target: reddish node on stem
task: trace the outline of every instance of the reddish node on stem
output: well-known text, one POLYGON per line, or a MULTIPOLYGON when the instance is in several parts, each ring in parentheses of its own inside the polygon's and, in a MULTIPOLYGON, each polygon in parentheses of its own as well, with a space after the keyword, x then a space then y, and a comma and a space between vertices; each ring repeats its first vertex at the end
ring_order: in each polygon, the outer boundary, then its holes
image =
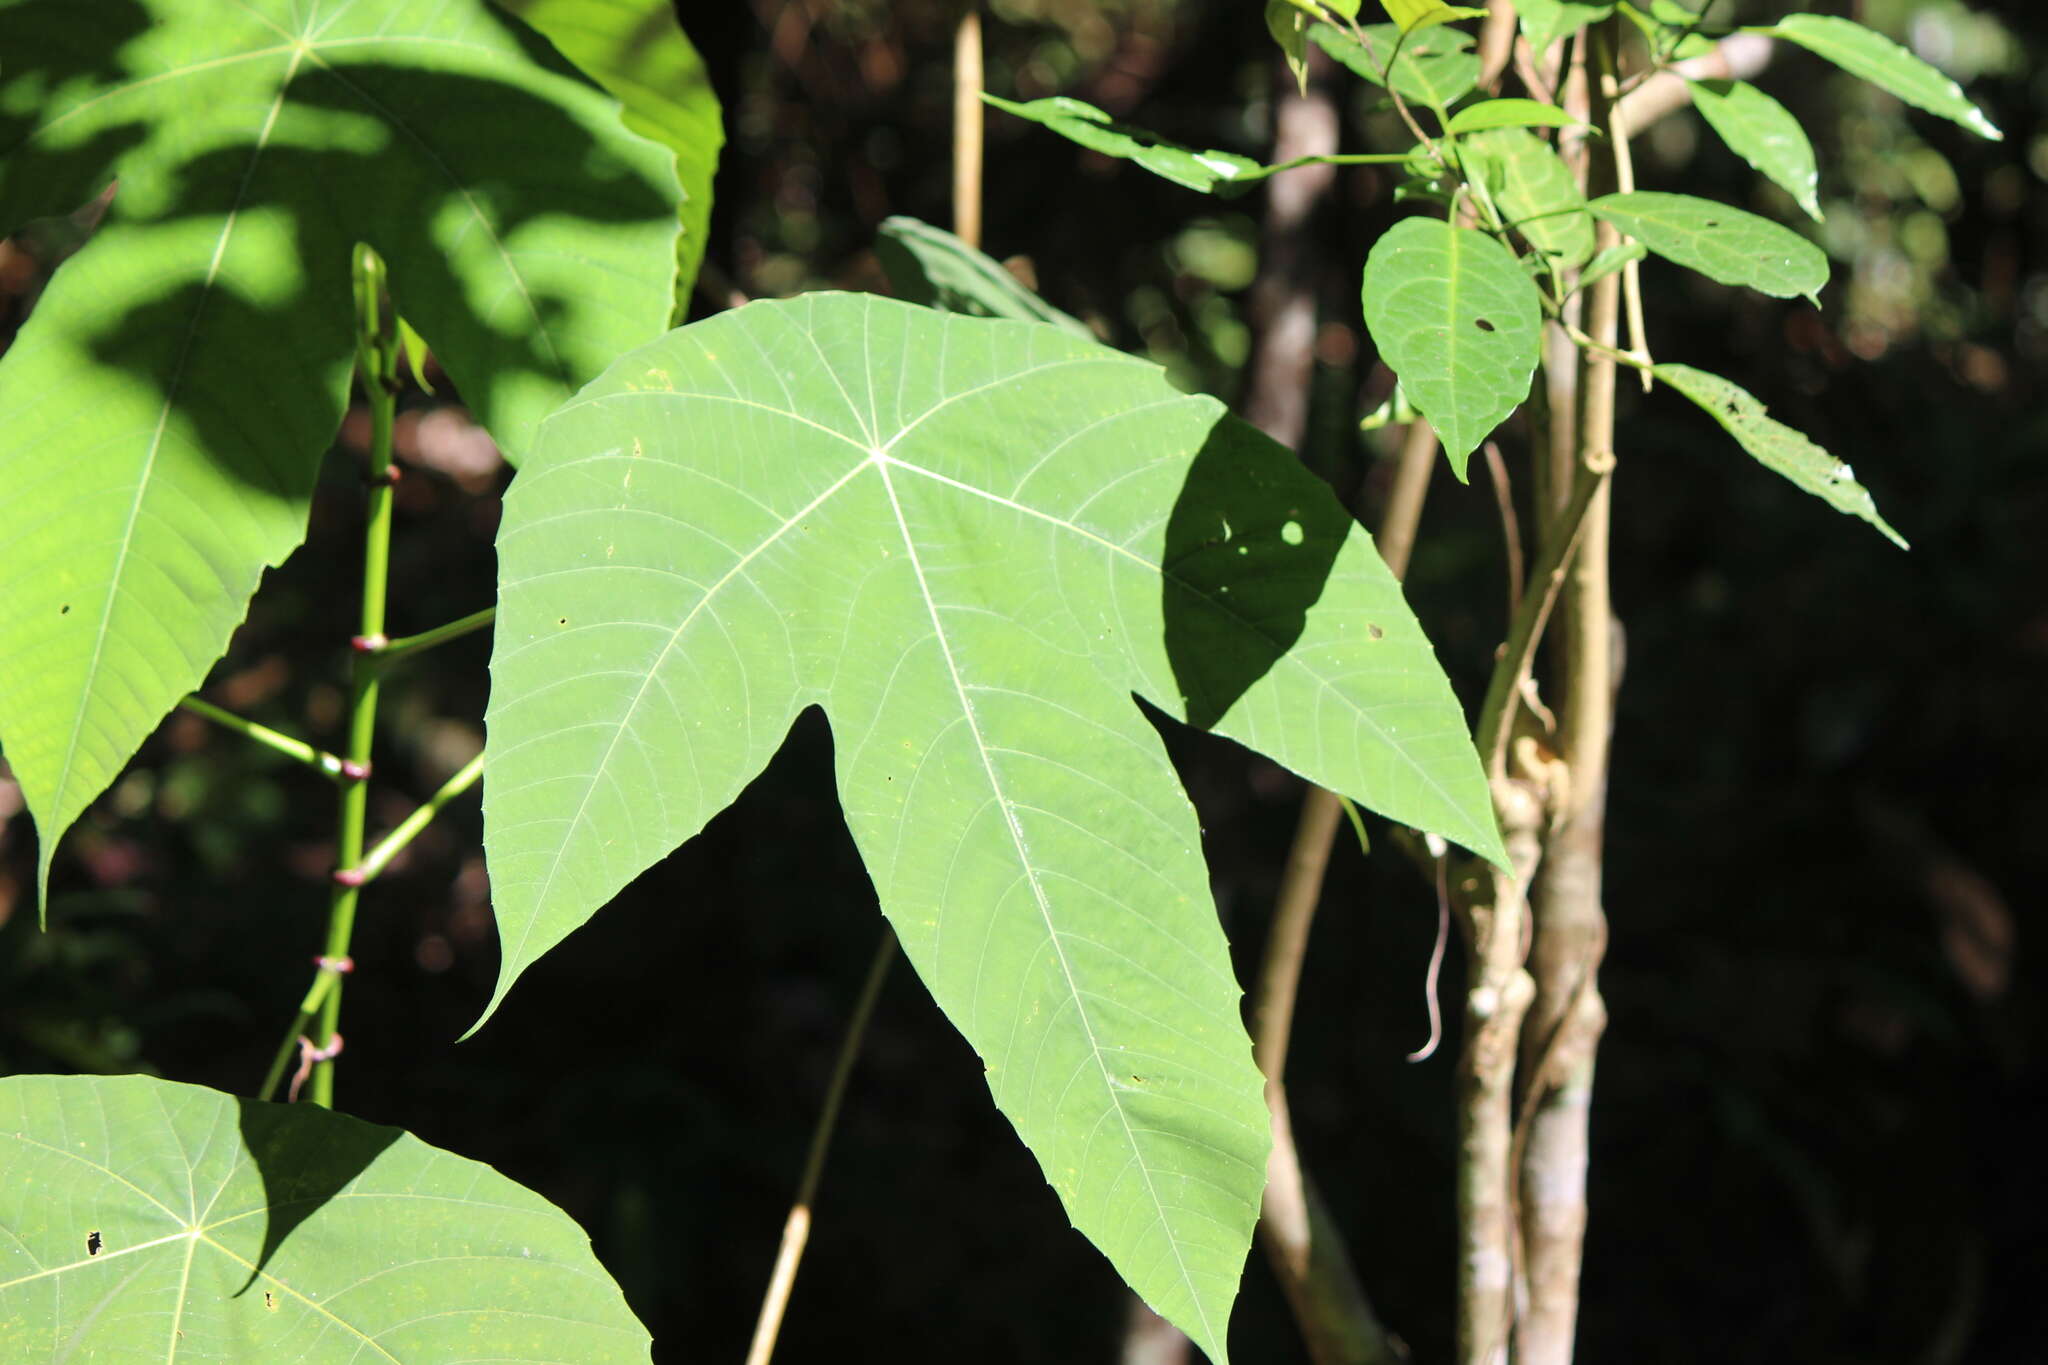
POLYGON ((389 637, 381 633, 376 634, 351 636, 349 648, 358 653, 377 653, 389 645, 389 637))
POLYGON ((388 466, 381 477, 367 470, 362 475, 363 482, 372 488, 393 486, 400 482, 402 475, 402 468, 394 462, 388 466))
POLYGON ((342 759, 339 763, 338 771, 340 776, 349 781, 362 781, 368 779, 371 774, 371 767, 369 763, 350 759, 342 759))
POLYGON ((335 957, 324 955, 316 955, 312 960, 321 970, 344 974, 352 973, 354 966, 352 958, 347 956, 335 957))
POLYGON ((364 870, 359 868, 336 869, 330 876, 337 885, 348 888, 355 888, 364 885, 367 880, 367 876, 364 870))

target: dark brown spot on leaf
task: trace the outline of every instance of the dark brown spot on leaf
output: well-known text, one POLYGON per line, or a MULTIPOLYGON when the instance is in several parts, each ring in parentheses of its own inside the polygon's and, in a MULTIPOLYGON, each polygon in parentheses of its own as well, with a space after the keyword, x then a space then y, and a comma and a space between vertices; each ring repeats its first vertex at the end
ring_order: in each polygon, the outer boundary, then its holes
POLYGON ((1494 332, 1498 329, 1487 319, 1482 317, 1475 319, 1475 325, 1481 330, 1488 333, 1494 332))

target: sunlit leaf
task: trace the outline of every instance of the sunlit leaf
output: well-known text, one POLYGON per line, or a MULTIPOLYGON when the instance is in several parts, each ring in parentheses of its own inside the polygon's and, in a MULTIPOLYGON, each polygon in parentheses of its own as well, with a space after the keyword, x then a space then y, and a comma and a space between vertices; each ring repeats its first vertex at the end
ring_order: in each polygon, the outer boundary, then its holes
POLYGON ((1647 249, 1641 242, 1630 240, 1615 245, 1600 251, 1582 270, 1579 277, 1579 286, 1583 289, 1634 261, 1642 260, 1648 253, 1647 249))
POLYGON ((1585 0, 1512 0, 1520 19, 1523 32, 1532 46, 1540 52, 1552 42, 1585 26, 1603 20, 1615 11, 1615 3, 1590 3, 1585 0))
POLYGON ((1157 175, 1203 193, 1257 180, 1271 173, 1270 169, 1244 156, 1221 151, 1192 149, 1133 126, 1117 122, 1105 112, 1076 98, 1054 97, 1019 103, 984 93, 983 98, 989 104, 1046 127, 1076 143, 1109 156, 1131 160, 1157 175))
POLYGON ((676 268, 677 182, 671 154, 622 126, 619 105, 513 21, 476 0, 364 0, 317 8, 292 0, 144 0, 85 8, 68 0, 0 5, 0 228, 75 208, 119 181, 99 233, 59 269, 0 365, 0 535, 9 569, 0 612, 0 731, 40 833, 40 881, 63 832, 222 653, 261 575, 302 539, 314 474, 340 422, 353 354, 350 253, 366 241, 388 261, 395 299, 502 448, 517 459, 539 419, 618 354, 666 325, 676 268))
POLYGON ((1509 249, 1485 234, 1426 218, 1409 218, 1397 224, 1374 243, 1364 270, 1362 297, 1367 327, 1410 401, 1431 422, 1459 479, 1465 479, 1468 455, 1526 397, 1540 348, 1541 299, 1534 284, 1509 249))
POLYGON ((486 848, 504 960, 494 1006, 525 968, 729 803, 769 760, 800 710, 821 705, 833 729, 840 801, 885 913, 936 1000, 984 1060, 991 1089, 1076 1222, 1144 1298, 1218 1360, 1264 1181, 1267 1121, 1192 811, 1133 692, 1397 819, 1499 856, 1488 793, 1455 699, 1390 575, 1349 516, 1291 454, 1205 398, 1179 394, 1156 367, 1046 326, 947 315, 876 297, 814 295, 722 313, 631 354, 550 420, 505 501, 485 789, 486 848))
POLYGON ((1482 101, 1457 112, 1448 122, 1445 132, 1455 135, 1509 127, 1564 126, 1577 122, 1568 112, 1553 105, 1533 100, 1517 98, 1497 98, 1482 101))
POLYGON ((1458 150, 1469 176, 1482 186, 1510 227, 1519 233, 1545 260, 1560 268, 1576 267, 1591 258, 1595 248, 1595 225, 1572 173, 1549 143, 1521 128, 1503 128, 1468 136, 1458 150))
POLYGON ((592 1253, 587 1235, 559 1209, 486 1166, 442 1152, 408 1134, 308 1105, 268 1104, 151 1078, 24 1076, 0 1082, 0 1360, 29 1361, 226 1362, 359 1365, 363 1362, 648 1362, 650 1339, 592 1253))
POLYGON ((1690 81, 1695 106, 1730 148, 1762 174, 1787 191, 1807 214, 1818 222, 1822 217, 1817 197, 1817 168, 1812 147, 1797 119, 1776 100, 1746 82, 1722 80, 1690 81))
POLYGON ((1794 14, 1777 24, 1756 30, 1801 45, 1855 76, 1876 85, 1906 103, 1954 121, 1987 139, 2001 140, 2003 135, 1950 77, 1887 38, 1849 19, 1826 15, 1794 14))
POLYGON ((1312 25, 1308 36, 1348 70, 1374 84, 1385 85, 1390 60, 1392 86, 1405 99, 1443 110, 1476 88, 1480 64, 1470 35, 1460 30, 1441 27, 1423 30, 1405 38, 1395 25, 1374 25, 1362 29, 1363 41, 1344 30, 1326 24, 1312 25))
POLYGON ((1871 493, 1856 481, 1851 468, 1801 433, 1766 416, 1766 407, 1746 390, 1721 377, 1683 365, 1666 363, 1655 366, 1653 373, 1706 411, 1761 463, 1841 512, 1863 519, 1904 550, 1908 543, 1877 513, 1871 493))
POLYGON ((1451 6, 1436 0, 1383 0, 1383 7, 1399 28, 1408 33, 1462 20, 1485 17, 1485 8, 1451 6))
POLYGON ((1815 300, 1828 278, 1828 261, 1822 249, 1782 225, 1714 201, 1669 193, 1640 192, 1605 196, 1590 202, 1589 211, 1643 242, 1650 251, 1726 284, 1751 288, 1778 297, 1805 297, 1815 300))

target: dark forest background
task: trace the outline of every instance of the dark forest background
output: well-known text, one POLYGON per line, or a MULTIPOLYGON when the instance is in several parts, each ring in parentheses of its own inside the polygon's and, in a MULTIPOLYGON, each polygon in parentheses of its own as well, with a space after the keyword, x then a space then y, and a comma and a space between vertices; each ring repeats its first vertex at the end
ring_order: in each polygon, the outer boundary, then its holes
MULTIPOLYGON (((1729 376, 1848 461, 1915 549, 1905 555, 1756 466, 1684 401, 1625 388, 1613 571, 1628 646, 1610 801, 1608 1029, 1597 1082, 1583 1361, 2012 1362, 2048 1360, 2048 963, 2040 949, 2048 852, 2048 9, 2032 3, 1836 3, 1961 77, 2008 137, 1985 144, 1782 47, 1758 82, 1797 112, 1818 146, 1834 276, 1822 310, 1725 289, 1656 261, 1645 267, 1655 353, 1729 376)), ((872 894, 832 797, 830 734, 813 714, 739 803, 538 966, 476 1040, 457 1046, 497 969, 474 797, 442 820, 366 898, 350 984, 339 1105, 496 1166, 578 1217, 670 1361, 740 1358, 838 1038, 879 928, 872 894)), ((322 924, 332 793, 319 779, 180 713, 64 842, 45 933, 35 927, 32 831, 0 778, 0 1072, 148 1071, 245 1093, 255 1085, 305 983, 322 924)), ((1111 1362, 1126 1301, 989 1102, 977 1064, 906 969, 889 983, 845 1111, 781 1358, 1111 1362)), ((934 0, 755 0, 680 7, 726 109, 727 134, 700 313, 731 296, 886 287, 870 248, 888 214, 947 222, 951 5, 934 0)), ((1307 969, 1290 1077, 1298 1136, 1383 1316, 1425 1362, 1448 1355, 1452 1289, 1451 1055, 1405 1064, 1422 1037, 1433 896, 1403 859, 1338 853, 1307 969)), ((1157 359, 1184 384, 1238 397, 1261 199, 1205 199, 992 112, 984 244, 1115 344, 1157 359)), ((1185 142, 1261 153, 1278 71, 1254 0, 990 0, 988 86, 1003 95, 1073 94, 1185 142)), ((269 578, 208 697, 334 745, 359 537, 360 419, 343 428, 304 550, 269 578)), ((501 465, 446 392, 406 399, 392 629, 416 631, 488 604, 501 465)), ((1355 427, 1390 387, 1359 322, 1358 263, 1396 213, 1385 177, 1348 170, 1315 221, 1327 268, 1308 460, 1370 516, 1384 474, 1381 443, 1355 427)), ((1295 778, 1222 742, 1174 731, 1242 974, 1256 962, 1299 794, 1295 778)), ((1502 628, 1504 577, 1492 492, 1438 475, 1409 582, 1415 607, 1471 702, 1502 628)), ((388 682, 372 830, 393 824, 480 744, 489 643, 473 636, 388 682)), ((1687 111, 1642 139, 1639 180, 1796 218, 1687 111)), ((1304 1358, 1256 1251, 1232 1338, 1244 1361, 1304 1358)), ((11 335, 53 251, 32 233, 0 248, 0 320, 11 335)), ((1345 150, 1397 149, 1392 118, 1347 88, 1345 150)), ((1723 2, 1715 17, 1775 18, 1785 5, 1723 2)))

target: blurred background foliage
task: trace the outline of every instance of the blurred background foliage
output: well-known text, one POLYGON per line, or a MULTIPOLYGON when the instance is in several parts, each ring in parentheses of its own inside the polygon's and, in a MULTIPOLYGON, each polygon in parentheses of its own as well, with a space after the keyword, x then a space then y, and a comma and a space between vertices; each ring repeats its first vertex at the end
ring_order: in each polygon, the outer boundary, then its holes
MULTIPOLYGON (((1608 1030, 1598 1082, 1582 1360, 1994 1363, 2047 1358, 2048 1039, 2040 933, 2048 866, 2048 64, 2048 14, 2037 4, 1830 0, 1962 79, 2008 138, 1984 144, 1782 46, 1758 81, 1796 112, 1816 142, 1834 279, 1820 312, 1646 266, 1656 354, 1727 374, 1851 463, 1916 549, 1902 556, 1755 467, 1683 401, 1625 391, 1614 574, 1628 650, 1610 803, 1608 1030)), ((837 1040, 877 931, 872 895, 832 799, 829 734, 814 715, 738 805, 539 966, 476 1041, 453 1045, 485 1000, 496 962, 474 799, 446 815, 368 894, 349 988, 342 1107, 495 1164, 577 1216, 671 1360, 739 1355, 837 1040)), ((331 791, 317 777, 177 714, 64 844, 45 932, 31 902, 32 837, 14 786, 0 778, 0 1071, 151 1071, 246 1092, 309 978, 330 862, 331 791)), ((849 1102, 782 1350, 793 1361, 861 1354, 1005 1362, 1116 1359, 1126 1303, 988 1102, 977 1065, 906 971, 889 985, 849 1102)), ((947 220, 952 5, 938 0, 754 0, 681 10, 711 66, 730 126, 699 313, 744 296, 884 287, 871 244, 888 214, 947 220)), ((1338 854, 1304 986, 1291 1078, 1298 1135, 1384 1316, 1425 1361, 1447 1355, 1451 1280, 1451 1056, 1413 1067, 1433 904, 1403 862, 1338 854)), ((1191 387, 1240 398, 1261 201, 1205 199, 992 113, 985 244, 1054 302, 1191 387)), ((990 0, 988 86, 1018 99, 1069 93, 1184 142, 1261 154, 1281 80, 1255 0, 990 0)), ((337 744, 359 529, 360 413, 340 434, 304 549, 271 577, 206 695, 322 743, 337 744)), ((489 602, 501 461, 443 387, 406 399, 392 628, 417 631, 489 602)), ((1356 429, 1392 384, 1359 326, 1358 262, 1396 212, 1383 175, 1347 170, 1314 220, 1324 259, 1313 417, 1302 455, 1372 517, 1386 446, 1356 429)), ((1223 743, 1174 732, 1243 972, 1255 962, 1299 793, 1294 778, 1223 743)), ((1470 699, 1502 628, 1503 568, 1492 492, 1439 477, 1410 579, 1410 596, 1470 699)), ((488 643, 473 636, 387 683, 372 828, 388 828, 480 745, 488 643)), ((1639 180, 1799 218, 1685 111, 1641 139, 1639 180)), ((49 269, 92 223, 89 209, 0 245, 0 328, 11 335, 49 269)), ((1255 1253, 1234 1340, 1246 1360, 1301 1359, 1277 1292, 1255 1253)), ((1370 91, 1346 92, 1345 150, 1395 150, 1399 127, 1370 91)), ((1784 5, 1723 0, 1714 17, 1768 20, 1784 5)), ((1512 469, 1525 451, 1513 422, 1501 438, 1512 469)))

